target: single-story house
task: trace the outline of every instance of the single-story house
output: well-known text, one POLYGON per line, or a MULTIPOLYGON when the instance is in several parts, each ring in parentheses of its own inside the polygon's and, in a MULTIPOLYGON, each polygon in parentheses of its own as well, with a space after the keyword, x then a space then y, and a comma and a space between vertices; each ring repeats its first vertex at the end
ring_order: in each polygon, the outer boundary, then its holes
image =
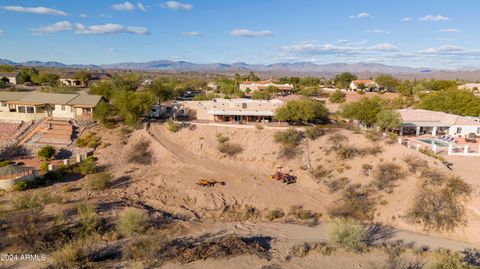
POLYGON ((466 90, 476 91, 480 90, 480 84, 478 83, 468 83, 466 84, 461 85, 457 88, 461 89, 466 90))
POLYGON ((246 93, 247 89, 251 92, 259 91, 260 90, 264 90, 271 86, 275 87, 282 91, 286 93, 291 93, 295 87, 291 84, 280 84, 274 83, 272 79, 268 79, 270 80, 260 81, 245 81, 241 83, 240 82, 239 89, 242 91, 246 93))
POLYGON ((363 90, 370 91, 374 89, 378 88, 378 84, 373 80, 353 80, 350 84, 349 88, 354 91, 359 90, 363 90))
POLYGON ((0 80, 1 80, 7 83, 14 84, 19 84, 19 73, 0 73, 0 80))
POLYGON ((5 166, 0 168, 0 189, 8 190, 14 186, 16 182, 21 181, 34 181, 37 175, 36 170, 32 167, 16 165, 11 165, 5 166))
POLYGON ((273 121, 276 114, 276 109, 283 105, 283 101, 277 99, 269 100, 254 100, 242 98, 234 99, 226 99, 216 98, 209 101, 192 101, 180 102, 181 106, 187 108, 195 114, 194 116, 197 120, 219 122, 240 122, 244 123, 253 122, 269 122, 273 121))
POLYGON ((104 97, 97 95, 75 94, 60 94, 36 92, 0 92, 0 119, 12 121, 28 121, 40 119, 46 117, 65 119, 73 119, 77 117, 91 117, 94 109, 99 103, 105 101, 104 97))
POLYGON ((76 79, 74 74, 68 74, 59 78, 59 80, 60 84, 64 86, 79 87, 86 87, 86 85, 84 81, 77 79, 76 79))
POLYGON ((426 134, 434 136, 440 135, 461 136, 466 136, 472 133, 480 136, 480 122, 473 118, 450 114, 443 112, 418 109, 401 109, 396 111, 398 111, 401 117, 402 123, 400 130, 400 135, 408 134, 421 135, 426 134))

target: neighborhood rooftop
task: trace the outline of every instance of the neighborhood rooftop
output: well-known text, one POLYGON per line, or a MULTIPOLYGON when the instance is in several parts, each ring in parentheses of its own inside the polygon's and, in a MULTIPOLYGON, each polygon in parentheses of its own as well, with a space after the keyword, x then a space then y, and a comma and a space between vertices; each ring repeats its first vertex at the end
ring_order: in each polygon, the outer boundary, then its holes
POLYGON ((419 109, 402 109, 398 111, 401 116, 403 122, 419 123, 435 125, 451 126, 452 125, 471 125, 476 126, 480 125, 480 123, 470 118, 438 111, 434 111, 419 109))
POLYGON ((96 95, 65 94, 46 93, 36 92, 0 92, 0 101, 5 102, 19 104, 47 104, 70 105, 77 106, 94 107, 101 100, 102 96, 96 95))

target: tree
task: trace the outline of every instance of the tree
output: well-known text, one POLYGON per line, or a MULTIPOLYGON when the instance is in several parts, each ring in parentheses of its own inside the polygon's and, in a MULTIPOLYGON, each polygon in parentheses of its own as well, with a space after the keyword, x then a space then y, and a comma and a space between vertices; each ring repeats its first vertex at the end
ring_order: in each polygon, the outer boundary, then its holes
POLYGON ((169 100, 173 100, 174 98, 178 96, 178 94, 172 86, 173 85, 168 85, 166 82, 161 79, 156 79, 153 83, 148 86, 147 85, 147 90, 151 92, 158 98, 160 102, 164 102, 169 100))
POLYGON ((399 129, 402 123, 400 114, 396 111, 392 110, 382 110, 377 114, 376 118, 376 125, 382 129, 391 130, 399 129))
POLYGON ((42 85, 55 86, 58 84, 58 80, 60 77, 59 75, 51 73, 48 73, 44 72, 46 73, 40 73, 32 76, 32 82, 34 82, 36 84, 42 85))
POLYGON ((135 73, 126 73, 126 74, 114 76, 111 82, 112 82, 116 89, 124 89, 133 91, 137 89, 138 89, 141 84, 140 75, 139 75, 135 73))
POLYGON ((54 155, 55 155, 56 151, 57 150, 53 147, 49 145, 43 147, 38 151, 37 155, 44 160, 51 160, 54 155))
POLYGON ((38 70, 32 67, 33 68, 28 68, 22 69, 22 70, 19 74, 19 83, 21 84, 29 82, 32 82, 32 76, 37 75, 38 75, 38 70))
POLYGON ((304 96, 306 97, 317 96, 321 94, 322 90, 317 86, 307 86, 300 89, 299 94, 304 96))
POLYGON ((268 86, 265 90, 265 91, 274 95, 276 95, 280 93, 280 89, 276 87, 271 85, 272 86, 268 86))
POLYGON ((150 111, 152 106, 155 102, 155 98, 151 92, 137 92, 122 90, 113 97, 112 103, 115 109, 118 114, 123 120, 125 124, 132 126, 136 126, 138 123, 138 118, 150 111))
POLYGON ((89 94, 100 95, 104 97, 108 100, 110 100, 113 96, 115 92, 115 89, 113 83, 109 81, 104 82, 96 83, 92 86, 91 85, 89 94))
POLYGON ((248 76, 248 80, 251 81, 260 81, 260 77, 259 77, 253 72, 251 70, 248 76))
POLYGON ((294 122, 328 122, 328 111, 322 102, 312 99, 306 98, 301 99, 289 101, 281 107, 277 109, 276 114, 276 119, 281 121, 294 122))
POLYGON ((329 101, 333 103, 342 103, 346 101, 345 96, 345 95, 341 90, 337 89, 336 91, 329 96, 329 101))
POLYGON ((349 86, 352 81, 357 79, 357 76, 348 72, 344 72, 335 76, 334 81, 335 84, 337 88, 341 89, 345 89, 349 87, 349 86))
POLYGON ((91 73, 83 70, 78 70, 74 75, 74 79, 78 80, 83 82, 84 85, 87 85, 91 77, 91 73))
POLYGON ((272 97, 269 91, 263 91, 259 90, 254 92, 251 97, 254 100, 270 100, 272 97))
POLYGON ((116 114, 114 106, 110 104, 105 102, 101 102, 96 106, 94 111, 93 113, 93 117, 101 124, 105 126, 109 126, 110 124, 111 118, 115 116, 116 114))
POLYGON ((438 111, 466 116, 480 116, 480 97, 475 96, 473 93, 467 90, 451 89, 421 94, 420 95, 420 100, 416 106, 417 108, 438 111))
POLYGON ((395 90, 398 86, 400 82, 399 81, 399 80, 390 75, 379 75, 375 80, 376 82, 379 86, 380 87, 387 90, 395 90))
POLYGON ((377 118, 377 114, 382 110, 381 99, 379 98, 369 98, 365 97, 358 101, 343 105, 341 109, 341 115, 348 119, 357 120, 362 126, 369 127, 376 123, 377 118))

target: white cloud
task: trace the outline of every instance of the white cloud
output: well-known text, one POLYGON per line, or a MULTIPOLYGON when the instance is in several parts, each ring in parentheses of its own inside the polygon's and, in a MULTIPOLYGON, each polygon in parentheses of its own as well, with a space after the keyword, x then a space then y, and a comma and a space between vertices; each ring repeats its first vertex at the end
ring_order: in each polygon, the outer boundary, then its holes
POLYGON ((135 9, 135 6, 129 2, 127 1, 123 3, 121 3, 113 4, 111 8, 115 10, 122 11, 131 11, 135 9))
POLYGON ((33 7, 13 6, 0 6, 0 9, 8 11, 18 12, 25 13, 44 14, 49 15, 55 15, 65 16, 69 15, 65 12, 60 10, 43 7, 33 7))
POLYGON ((117 51, 113 48, 108 48, 107 51, 110 52, 114 52, 117 51))
POLYGON ((356 43, 358 46, 362 46, 367 44, 368 42, 368 40, 362 40, 356 43))
POLYGON ((182 32, 182 35, 186 36, 197 37, 203 37, 204 35, 203 33, 195 31, 190 31, 192 32, 182 32))
POLYGON ((383 44, 379 44, 372 46, 369 47, 368 50, 379 51, 383 51, 387 52, 394 51, 398 51, 398 47, 392 44, 388 43, 381 43, 383 44))
POLYGON ((87 14, 83 13, 82 12, 79 16, 82 18, 86 18, 89 16, 87 14))
POLYGON ((356 49, 351 47, 343 46, 338 46, 331 44, 319 44, 316 42, 303 42, 288 46, 282 47, 282 50, 289 53, 299 54, 306 55, 329 55, 350 54, 354 54, 358 53, 356 49))
POLYGON ((370 30, 366 31, 369 33, 380 34, 390 34, 390 32, 388 31, 383 30, 379 29, 374 29, 376 30, 370 30))
POLYGON ((400 21, 405 22, 411 21, 414 19, 410 17, 405 17, 400 21))
POLYGON ((445 56, 457 56, 464 55, 462 56, 475 55, 480 55, 480 51, 475 49, 467 49, 459 46, 453 45, 441 45, 443 46, 429 48, 419 51, 420 54, 430 55, 445 56))
POLYGON ((137 4, 137 8, 141 10, 142 11, 146 11, 146 8, 142 3, 138 2, 137 4))
POLYGON ((422 21, 448 21, 449 19, 448 17, 440 15, 435 15, 437 16, 431 15, 427 15, 423 17, 420 17, 419 20, 422 21))
POLYGON ((61 21, 50 25, 41 27, 34 29, 32 29, 33 34, 36 35, 42 35, 52 33, 56 33, 56 32, 72 30, 72 25, 70 22, 66 21, 61 21))
POLYGON ((449 33, 454 32, 460 32, 460 30, 458 29, 450 28, 446 28, 448 29, 443 29, 438 32, 451 32, 449 33))
POLYGON ((374 18, 374 16, 373 16, 368 13, 364 12, 354 15, 351 15, 350 18, 353 19, 371 18, 374 18))
POLYGON ((193 7, 193 5, 189 4, 182 3, 175 1, 169 1, 162 4, 161 7, 176 10, 191 10, 193 7))
POLYGON ((337 41, 338 43, 345 44, 350 44, 350 41, 347 39, 341 39, 337 41))
POLYGON ((254 31, 246 29, 236 29, 230 32, 231 35, 243 37, 262 37, 273 36, 273 34, 271 31, 267 30, 258 31, 254 31))
POLYGON ((127 33, 144 35, 149 33, 148 29, 144 27, 127 27, 117 24, 110 24, 96 25, 86 26, 77 22, 74 26, 75 33, 80 34, 108 34, 127 33))

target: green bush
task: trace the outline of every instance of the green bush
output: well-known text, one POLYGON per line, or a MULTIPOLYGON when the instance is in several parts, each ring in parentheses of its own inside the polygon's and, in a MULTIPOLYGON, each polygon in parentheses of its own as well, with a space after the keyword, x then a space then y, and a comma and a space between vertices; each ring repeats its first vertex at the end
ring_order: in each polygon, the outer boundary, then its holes
POLYGON ((82 174, 86 175, 96 173, 96 166, 94 157, 90 156, 91 157, 88 157, 79 164, 79 172, 82 174))
POLYGON ((37 152, 37 155, 44 160, 51 160, 55 154, 56 153, 56 149, 52 146, 48 145, 43 147, 37 152))
POLYGON ((12 185, 12 190, 15 191, 23 191, 32 188, 34 186, 33 182, 24 180, 19 181, 15 182, 13 186, 12 185))
POLYGON ((113 177, 111 174, 107 173, 95 173, 97 174, 90 175, 88 182, 88 186, 90 190, 98 190, 102 191, 107 189, 111 187, 112 183, 112 179, 113 177))
POLYGON ((274 142, 284 145, 294 146, 298 146, 300 143, 303 137, 301 132, 294 129, 294 128, 290 128, 285 131, 279 131, 274 134, 274 142))
POLYGON ((3 167, 16 163, 14 161, 8 160, 3 160, 5 161, 0 161, 0 168, 3 167))
POLYGON ((282 209, 276 209, 271 211, 266 215, 266 218, 271 221, 281 218, 285 216, 285 214, 282 209))
POLYGON ((434 257, 434 261, 432 267, 434 269, 462 269, 477 268, 475 267, 470 267, 467 262, 464 261, 462 256, 459 253, 450 251, 451 250, 440 250, 435 253, 434 257))
POLYGON ((318 123, 324 123, 328 122, 328 110, 321 101, 313 99, 308 98, 304 98, 299 100, 293 100, 289 101, 285 104, 276 110, 276 119, 280 121, 294 122, 299 123, 309 122, 318 123))
POLYGON ((366 250, 367 246, 366 242, 367 238, 367 231, 362 225, 355 222, 351 220, 337 220, 327 225, 327 239, 330 244, 347 249, 347 250, 357 252, 363 252, 366 250))
POLYGON ((62 180, 63 180, 64 176, 64 172, 61 171, 63 170, 58 170, 54 171, 48 171, 44 176, 44 181, 47 182, 58 182, 62 180))
POLYGON ((323 126, 316 125, 316 126, 307 127, 305 131, 305 133, 306 137, 312 140, 314 140, 325 134, 325 130, 321 127, 323 126))
POLYGON ((39 167, 39 170, 42 172, 47 172, 48 170, 48 166, 50 165, 46 162, 42 162, 39 167))
POLYGON ((329 97, 329 101, 333 103, 344 103, 346 101, 345 94, 341 91, 337 89, 336 91, 332 93, 329 97))
POLYGON ((95 208, 91 205, 82 203, 77 206, 76 211, 77 209, 77 214, 80 220, 81 225, 79 231, 80 235, 87 235, 96 232, 100 224, 100 219, 98 215, 95 211, 95 208))
POLYGON ((79 147, 95 148, 99 146, 101 142, 100 141, 100 137, 95 134, 97 133, 91 132, 84 132, 77 140, 76 145, 79 147))
POLYGON ((322 165, 318 165, 316 168, 312 168, 310 172, 313 177, 318 181, 320 181, 328 177, 332 174, 332 172, 331 170, 326 168, 322 165))
POLYGON ((124 236, 130 236, 143 233, 145 231, 148 219, 147 213, 143 210, 135 208, 127 208, 122 212, 118 221, 116 225, 118 232, 124 236))
POLYGON ((229 138, 224 136, 220 133, 219 132, 216 136, 217 138, 217 142, 223 144, 221 143, 225 143, 229 141, 229 138))
POLYGON ((166 128, 168 128, 166 129, 173 133, 178 132, 181 128, 180 124, 177 123, 172 120, 168 121, 166 128))

